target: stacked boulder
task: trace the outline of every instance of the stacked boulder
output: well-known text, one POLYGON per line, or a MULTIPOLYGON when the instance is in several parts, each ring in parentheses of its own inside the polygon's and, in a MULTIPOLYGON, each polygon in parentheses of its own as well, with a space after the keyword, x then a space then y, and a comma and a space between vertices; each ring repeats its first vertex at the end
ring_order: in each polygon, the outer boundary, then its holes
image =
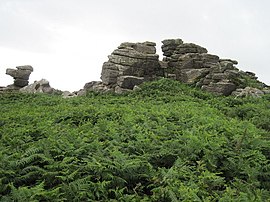
POLYGON ((208 54, 207 49, 192 43, 185 43, 180 39, 169 39, 162 41, 162 50, 164 54, 163 62, 167 64, 165 70, 165 76, 170 78, 174 78, 184 83, 195 84, 200 87, 204 90, 217 94, 222 95, 230 95, 238 87, 235 81, 238 76, 239 78, 239 70, 233 65, 237 65, 237 61, 232 60, 228 59, 220 59, 217 55, 208 54))
POLYGON ((142 83, 153 79, 159 76, 163 76, 163 71, 159 61, 159 57, 156 53, 155 43, 151 42, 137 43, 133 43, 125 42, 120 45, 117 49, 113 51, 111 55, 108 56, 109 60, 103 64, 102 69, 101 78, 102 82, 91 82, 85 85, 84 89, 90 90, 105 91, 113 91, 119 93, 131 90, 136 86, 142 83))
POLYGON ((13 87, 19 89, 24 87, 28 85, 29 81, 28 82, 31 73, 33 72, 33 67, 29 65, 24 65, 26 66, 17 66, 16 69, 12 69, 10 68, 6 69, 6 74, 12 76, 14 78, 14 82, 12 86, 13 87))

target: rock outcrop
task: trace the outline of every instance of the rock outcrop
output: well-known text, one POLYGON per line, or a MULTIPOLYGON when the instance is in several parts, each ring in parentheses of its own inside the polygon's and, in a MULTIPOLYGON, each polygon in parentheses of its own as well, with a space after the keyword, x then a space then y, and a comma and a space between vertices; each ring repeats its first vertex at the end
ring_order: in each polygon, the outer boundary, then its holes
POLYGON ((233 95, 237 97, 243 97, 248 96, 259 97, 270 92, 270 87, 259 81, 254 73, 240 71, 236 66, 239 62, 229 59, 222 59, 218 56, 213 54, 209 54, 206 48, 192 43, 184 43, 182 39, 167 39, 162 41, 162 49, 164 57, 161 62, 156 52, 156 43, 147 41, 142 43, 136 43, 124 42, 108 56, 108 61, 103 63, 101 74, 101 81, 93 81, 86 83, 83 89, 73 93, 67 92, 62 92, 51 87, 48 81, 44 79, 36 81, 30 86, 28 80, 33 69, 30 65, 16 67, 16 69, 7 69, 6 73, 14 78, 14 84, 4 87, 0 87, 0 92, 11 90, 20 90, 21 92, 34 93, 62 94, 64 98, 86 95, 87 91, 108 92, 122 93, 131 91, 139 88, 138 86, 144 82, 153 80, 162 77, 173 79, 188 84, 201 88, 203 90, 219 95, 233 95))
MULTIPOLYGON (((254 73, 250 72, 246 72, 238 71, 240 70, 234 66, 238 64, 237 61, 229 59, 220 59, 218 55, 209 54, 206 48, 190 43, 185 43, 180 39, 168 39, 162 41, 162 50, 165 57, 163 58, 165 77, 172 78, 188 84, 194 84, 199 87, 206 91, 211 92, 215 94, 222 95, 231 95, 236 89, 245 85, 245 79, 249 79, 256 80, 257 78, 254 73)), ((256 82, 260 85, 259 81, 256 82)))
POLYGON ((24 87, 19 90, 20 92, 27 93, 43 93, 52 94, 57 92, 57 90, 56 90, 50 86, 49 81, 46 80, 46 79, 42 79, 39 81, 35 81, 34 83, 24 87))
POLYGON ((24 65, 26 66, 17 66, 16 69, 12 69, 10 68, 6 69, 6 74, 11 76, 15 79, 14 80, 13 86, 16 88, 21 88, 27 86, 29 82, 28 80, 29 80, 30 75, 33 71, 33 67, 29 65, 24 65))
POLYGON ((122 92, 132 90, 135 86, 140 84, 146 81, 152 80, 159 76, 163 76, 162 68, 159 61, 159 57, 156 53, 156 44, 152 42, 136 43, 129 43, 127 42, 122 44, 108 56, 109 60, 103 64, 102 68, 101 77, 102 82, 91 82, 85 85, 84 89, 90 90, 103 91, 108 92, 106 91, 122 92))
POLYGON ((185 43, 180 39, 167 39, 162 41, 162 49, 164 57, 162 61, 159 61, 159 57, 156 53, 156 44, 152 42, 134 43, 126 42, 122 44, 108 56, 109 60, 102 65, 101 81, 95 81, 85 84, 84 89, 78 92, 78 95, 83 95, 88 91, 111 92, 121 93, 131 91, 143 82, 152 80, 160 77, 164 77, 177 80, 181 82, 194 85, 206 91, 221 95, 231 95, 235 90, 240 89, 247 87, 247 80, 254 80, 258 87, 264 84, 258 81, 254 73, 240 71, 236 66, 239 62, 229 59, 221 59, 218 55, 209 54, 206 48, 200 46, 192 43, 185 43))
POLYGON ((236 89, 236 85, 231 81, 231 76, 235 75, 233 71, 235 70, 233 63, 238 63, 230 60, 222 60, 216 55, 209 54, 206 48, 197 45, 192 43, 185 43, 180 39, 170 39, 162 41, 162 49, 164 56, 163 61, 168 64, 165 70, 165 76, 172 75, 178 80, 184 83, 195 84, 203 89, 217 94, 228 95, 236 89))

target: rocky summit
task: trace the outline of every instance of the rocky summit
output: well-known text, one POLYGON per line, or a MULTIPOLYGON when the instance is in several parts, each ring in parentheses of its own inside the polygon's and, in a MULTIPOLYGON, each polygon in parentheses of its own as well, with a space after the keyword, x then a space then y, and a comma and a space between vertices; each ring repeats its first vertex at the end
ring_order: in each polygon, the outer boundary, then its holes
MULTIPOLYGON (((182 39, 167 39, 162 41, 162 49, 164 57, 160 62, 159 57, 156 53, 156 45, 154 42, 134 43, 123 43, 108 56, 109 60, 103 64, 101 76, 101 82, 90 82, 85 85, 84 90, 101 91, 105 92, 110 91, 118 93, 129 91, 141 83, 161 77, 174 79, 187 84, 192 84, 206 91, 219 95, 230 95, 234 92, 242 92, 244 88, 249 87, 250 82, 257 87, 262 90, 266 85, 258 81, 254 73, 240 71, 236 66, 238 62, 231 59, 222 59, 218 56, 213 54, 209 54, 206 48, 200 46, 192 43, 184 43, 182 39)), ((270 92, 265 89, 263 93, 270 92)), ((248 93, 241 93, 245 95, 251 95, 248 93)))
MULTIPOLYGON (((170 78, 188 84, 193 85, 204 90, 218 95, 250 96, 259 97, 262 95, 270 92, 269 87, 263 83, 259 81, 254 73, 241 71, 236 66, 238 62, 231 59, 224 59, 214 54, 208 53, 207 49, 194 43, 186 43, 181 39, 166 39, 162 41, 162 51, 164 56, 161 61, 156 53, 156 43, 147 41, 142 43, 138 43, 124 42, 108 56, 108 61, 103 63, 101 73, 101 81, 92 81, 85 84, 83 89, 74 93, 64 92, 64 97, 73 97, 79 95, 85 95, 87 91, 109 92, 122 93, 131 91, 138 88, 136 87, 146 81, 151 81, 160 78, 170 78)), ((28 86, 28 80, 30 75, 33 70, 32 66, 20 66, 15 69, 7 69, 6 73, 14 78, 14 84, 4 88, 0 88, 0 91, 11 89, 21 90, 23 92, 32 92, 53 93, 56 91, 49 86, 47 81, 42 80, 28 86)))

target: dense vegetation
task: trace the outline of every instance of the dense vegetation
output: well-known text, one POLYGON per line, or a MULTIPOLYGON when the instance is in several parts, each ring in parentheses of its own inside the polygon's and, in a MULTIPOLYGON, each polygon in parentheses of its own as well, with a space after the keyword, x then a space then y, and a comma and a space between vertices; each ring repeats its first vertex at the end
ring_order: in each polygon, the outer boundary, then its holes
POLYGON ((182 201, 270 201, 270 95, 259 98, 249 98, 217 97, 171 80, 162 79, 158 81, 143 84, 142 89, 135 92, 123 95, 90 93, 85 97, 79 97, 67 99, 54 95, 8 93, 0 95, 0 160, 0 201, 139 201, 155 201, 159 202, 182 201))

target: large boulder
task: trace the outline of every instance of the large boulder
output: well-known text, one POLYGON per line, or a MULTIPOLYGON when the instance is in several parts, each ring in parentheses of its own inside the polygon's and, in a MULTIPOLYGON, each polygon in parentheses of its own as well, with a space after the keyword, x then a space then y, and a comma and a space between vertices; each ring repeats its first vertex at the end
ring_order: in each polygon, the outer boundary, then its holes
POLYGON ((159 59, 159 57, 156 53, 155 43, 147 41, 142 43, 133 43, 127 42, 121 43, 119 47, 115 50, 108 56, 109 60, 103 64, 102 69, 101 76, 102 84, 98 84, 99 87, 91 87, 92 89, 100 91, 100 89, 113 89, 111 90, 119 89, 116 91, 120 92, 119 88, 120 89, 133 89, 134 86, 139 84, 145 81, 148 81, 160 76, 164 76, 163 67, 162 69, 159 59))
POLYGON ((202 86, 202 90, 203 90, 213 93, 213 94, 222 95, 228 96, 229 95, 235 90, 236 90, 236 85, 232 83, 228 82, 218 82, 216 83, 211 83, 208 85, 204 85, 202 86))

